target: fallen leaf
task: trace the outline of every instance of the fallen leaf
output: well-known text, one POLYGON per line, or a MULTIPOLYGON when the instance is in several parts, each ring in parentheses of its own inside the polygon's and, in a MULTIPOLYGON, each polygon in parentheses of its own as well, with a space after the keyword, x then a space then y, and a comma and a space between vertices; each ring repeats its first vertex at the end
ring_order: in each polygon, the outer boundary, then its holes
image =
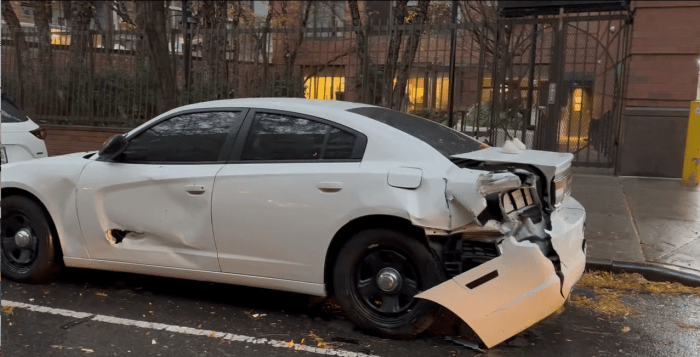
POLYGON ((294 341, 292 340, 288 343, 288 347, 293 347, 294 345, 294 341))
POLYGON ((90 353, 94 353, 94 350, 91 349, 81 348, 81 352, 82 351, 88 354, 90 353))
POLYGON ((304 344, 305 340, 305 338, 302 338, 301 342, 300 343, 300 344, 304 344))
POLYGON ((109 296, 105 293, 101 292, 98 292, 94 294, 97 296, 104 297, 105 297, 109 296))
POLYGON ((700 327, 698 326, 688 324, 678 321, 677 323, 680 327, 688 329, 699 329, 700 331, 700 327))
POLYGON ((13 307, 11 306, 2 306, 1 310, 3 314, 4 313, 12 315, 13 313, 13 307))
POLYGON ((567 342, 571 342, 574 340, 568 339, 566 339, 567 342))
POLYGON ((209 337, 214 338, 218 337, 217 336, 216 333, 212 331, 210 335, 209 336, 209 337))
POLYGON ((630 331, 631 330, 630 327, 626 326, 624 326, 621 330, 621 332, 626 333, 630 331))

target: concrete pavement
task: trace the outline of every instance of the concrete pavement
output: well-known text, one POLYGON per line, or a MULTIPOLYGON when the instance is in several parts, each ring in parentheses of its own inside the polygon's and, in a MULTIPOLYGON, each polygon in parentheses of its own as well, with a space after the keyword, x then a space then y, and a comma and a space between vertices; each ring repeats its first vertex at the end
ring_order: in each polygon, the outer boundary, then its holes
POLYGON ((687 186, 682 184, 681 180, 631 177, 618 177, 610 175, 593 175, 575 171, 574 175, 572 196, 583 204, 587 211, 586 236, 588 244, 588 260, 595 262, 632 263, 638 265, 647 265, 678 273, 696 277, 700 282, 700 186, 687 186))

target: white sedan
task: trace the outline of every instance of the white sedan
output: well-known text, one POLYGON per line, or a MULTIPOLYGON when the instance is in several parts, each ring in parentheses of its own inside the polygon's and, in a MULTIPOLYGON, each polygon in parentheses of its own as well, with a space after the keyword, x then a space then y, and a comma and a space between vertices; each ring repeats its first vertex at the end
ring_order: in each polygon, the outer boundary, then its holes
POLYGON ((41 128, 28 117, 10 100, 4 96, 2 96, 1 110, 0 139, 1 144, 0 151, 1 156, 0 163, 4 165, 9 162, 24 161, 48 156, 44 140, 46 136, 46 131, 41 128))
POLYGON ((441 304, 461 317, 490 348, 548 316, 564 304, 585 267, 584 208, 570 196, 572 154, 527 150, 517 141, 500 148, 492 148, 447 127, 414 116, 374 106, 338 101, 265 98, 216 101, 189 105, 162 114, 125 135, 112 137, 98 153, 82 153, 6 165, 2 179, 2 275, 20 281, 40 281, 52 277, 61 266, 102 269, 261 287, 322 296, 334 293, 351 319, 370 334, 406 339, 428 328, 441 304))

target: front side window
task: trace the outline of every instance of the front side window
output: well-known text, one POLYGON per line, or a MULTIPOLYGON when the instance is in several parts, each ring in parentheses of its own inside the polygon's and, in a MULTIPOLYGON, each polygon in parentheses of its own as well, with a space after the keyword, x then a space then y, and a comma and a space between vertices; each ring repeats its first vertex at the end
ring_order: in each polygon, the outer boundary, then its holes
POLYGON ((219 157, 224 143, 234 127, 240 125, 243 119, 241 112, 208 112, 200 113, 185 114, 171 118, 157 124, 130 140, 128 145, 122 156, 120 161, 132 163, 147 162, 165 162, 180 163, 213 162, 219 161, 219 157))
POLYGON ((242 153, 241 160, 271 160, 275 161, 282 160, 333 160, 352 159, 356 138, 354 134, 317 121, 280 114, 266 113, 256 113, 242 153))

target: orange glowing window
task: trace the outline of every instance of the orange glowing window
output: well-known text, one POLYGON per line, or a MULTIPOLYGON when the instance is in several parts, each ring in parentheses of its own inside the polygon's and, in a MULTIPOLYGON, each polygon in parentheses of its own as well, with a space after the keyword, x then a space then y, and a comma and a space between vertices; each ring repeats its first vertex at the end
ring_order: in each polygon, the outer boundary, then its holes
POLYGON ((573 111, 576 112, 580 112, 581 110, 582 104, 582 100, 583 92, 581 88, 578 88, 574 90, 573 97, 573 111))

